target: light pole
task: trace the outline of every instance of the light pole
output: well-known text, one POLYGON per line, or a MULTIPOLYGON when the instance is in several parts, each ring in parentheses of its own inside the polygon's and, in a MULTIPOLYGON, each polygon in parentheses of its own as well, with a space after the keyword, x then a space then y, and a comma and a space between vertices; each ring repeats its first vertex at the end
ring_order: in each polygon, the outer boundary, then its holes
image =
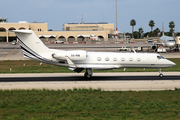
POLYGON ((118 28, 117 15, 117 0, 116 1, 116 41, 118 37, 118 28))
POLYGON ((116 1, 116 31, 118 31, 118 27, 117 18, 117 0, 116 1))

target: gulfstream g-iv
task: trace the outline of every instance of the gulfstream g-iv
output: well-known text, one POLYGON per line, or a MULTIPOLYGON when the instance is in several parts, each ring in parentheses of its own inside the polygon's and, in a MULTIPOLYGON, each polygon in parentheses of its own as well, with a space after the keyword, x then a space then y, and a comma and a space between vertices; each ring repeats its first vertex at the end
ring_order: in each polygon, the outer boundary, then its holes
POLYGON ((66 51, 62 50, 50 49, 44 45, 44 44, 37 36, 32 30, 13 30, 10 32, 14 32, 16 34, 19 41, 21 47, 23 51, 24 57, 37 61, 49 64, 68 67, 70 69, 78 73, 84 70, 86 71, 84 74, 85 77, 89 78, 93 75, 93 71, 94 69, 103 70, 109 69, 128 68, 158 68, 160 73, 159 76, 162 77, 163 75, 161 72, 161 68, 165 68, 174 66, 176 64, 164 58, 160 55, 159 54, 143 53, 127 53, 105 52, 88 52, 84 50, 74 50, 66 51))

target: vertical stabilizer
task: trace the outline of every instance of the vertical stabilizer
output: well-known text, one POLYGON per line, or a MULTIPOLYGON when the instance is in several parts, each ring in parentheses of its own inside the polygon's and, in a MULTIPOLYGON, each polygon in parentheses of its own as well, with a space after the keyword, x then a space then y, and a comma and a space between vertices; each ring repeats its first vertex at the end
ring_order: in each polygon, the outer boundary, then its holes
POLYGON ((29 55, 37 56, 43 53, 49 52, 48 51, 49 48, 44 45, 44 44, 32 30, 12 30, 12 32, 14 32, 16 34, 19 41, 20 45, 23 50, 24 55, 31 54, 29 55))
POLYGON ((164 36, 164 25, 162 21, 162 36, 164 36))

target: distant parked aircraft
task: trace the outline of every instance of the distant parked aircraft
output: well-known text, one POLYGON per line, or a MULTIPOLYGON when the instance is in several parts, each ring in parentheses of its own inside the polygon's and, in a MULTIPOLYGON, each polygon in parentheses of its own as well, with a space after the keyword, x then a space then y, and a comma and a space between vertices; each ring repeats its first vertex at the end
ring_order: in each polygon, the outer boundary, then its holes
POLYGON ((157 49, 159 45, 160 46, 169 47, 172 51, 172 47, 173 49, 175 45, 176 44, 175 39, 174 37, 166 36, 164 34, 164 26, 162 25, 163 34, 160 38, 160 43, 152 43, 154 44, 150 47, 153 49, 157 49))

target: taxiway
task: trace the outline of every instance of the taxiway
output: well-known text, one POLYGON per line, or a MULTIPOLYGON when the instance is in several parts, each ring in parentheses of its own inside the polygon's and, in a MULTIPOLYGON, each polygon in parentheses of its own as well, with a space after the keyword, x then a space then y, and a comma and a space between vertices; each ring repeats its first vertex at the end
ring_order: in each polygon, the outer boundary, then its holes
MULTIPOLYGON (((142 46, 147 48, 151 46, 153 44, 147 43, 149 44, 143 43, 132 43, 134 44, 128 43, 124 43, 126 44, 47 44, 47 48, 48 47, 52 49, 70 50, 84 50, 89 51, 106 52, 131 52, 129 51, 117 51, 117 49, 123 46, 130 47, 135 47, 142 46)), ((4 43, 0 44, 0 60, 27 60, 27 59, 23 57, 23 53, 21 49, 19 44, 15 45, 10 44, 12 43, 4 43)), ((158 53, 161 55, 165 58, 180 58, 179 52, 176 52, 172 53, 158 53)))

